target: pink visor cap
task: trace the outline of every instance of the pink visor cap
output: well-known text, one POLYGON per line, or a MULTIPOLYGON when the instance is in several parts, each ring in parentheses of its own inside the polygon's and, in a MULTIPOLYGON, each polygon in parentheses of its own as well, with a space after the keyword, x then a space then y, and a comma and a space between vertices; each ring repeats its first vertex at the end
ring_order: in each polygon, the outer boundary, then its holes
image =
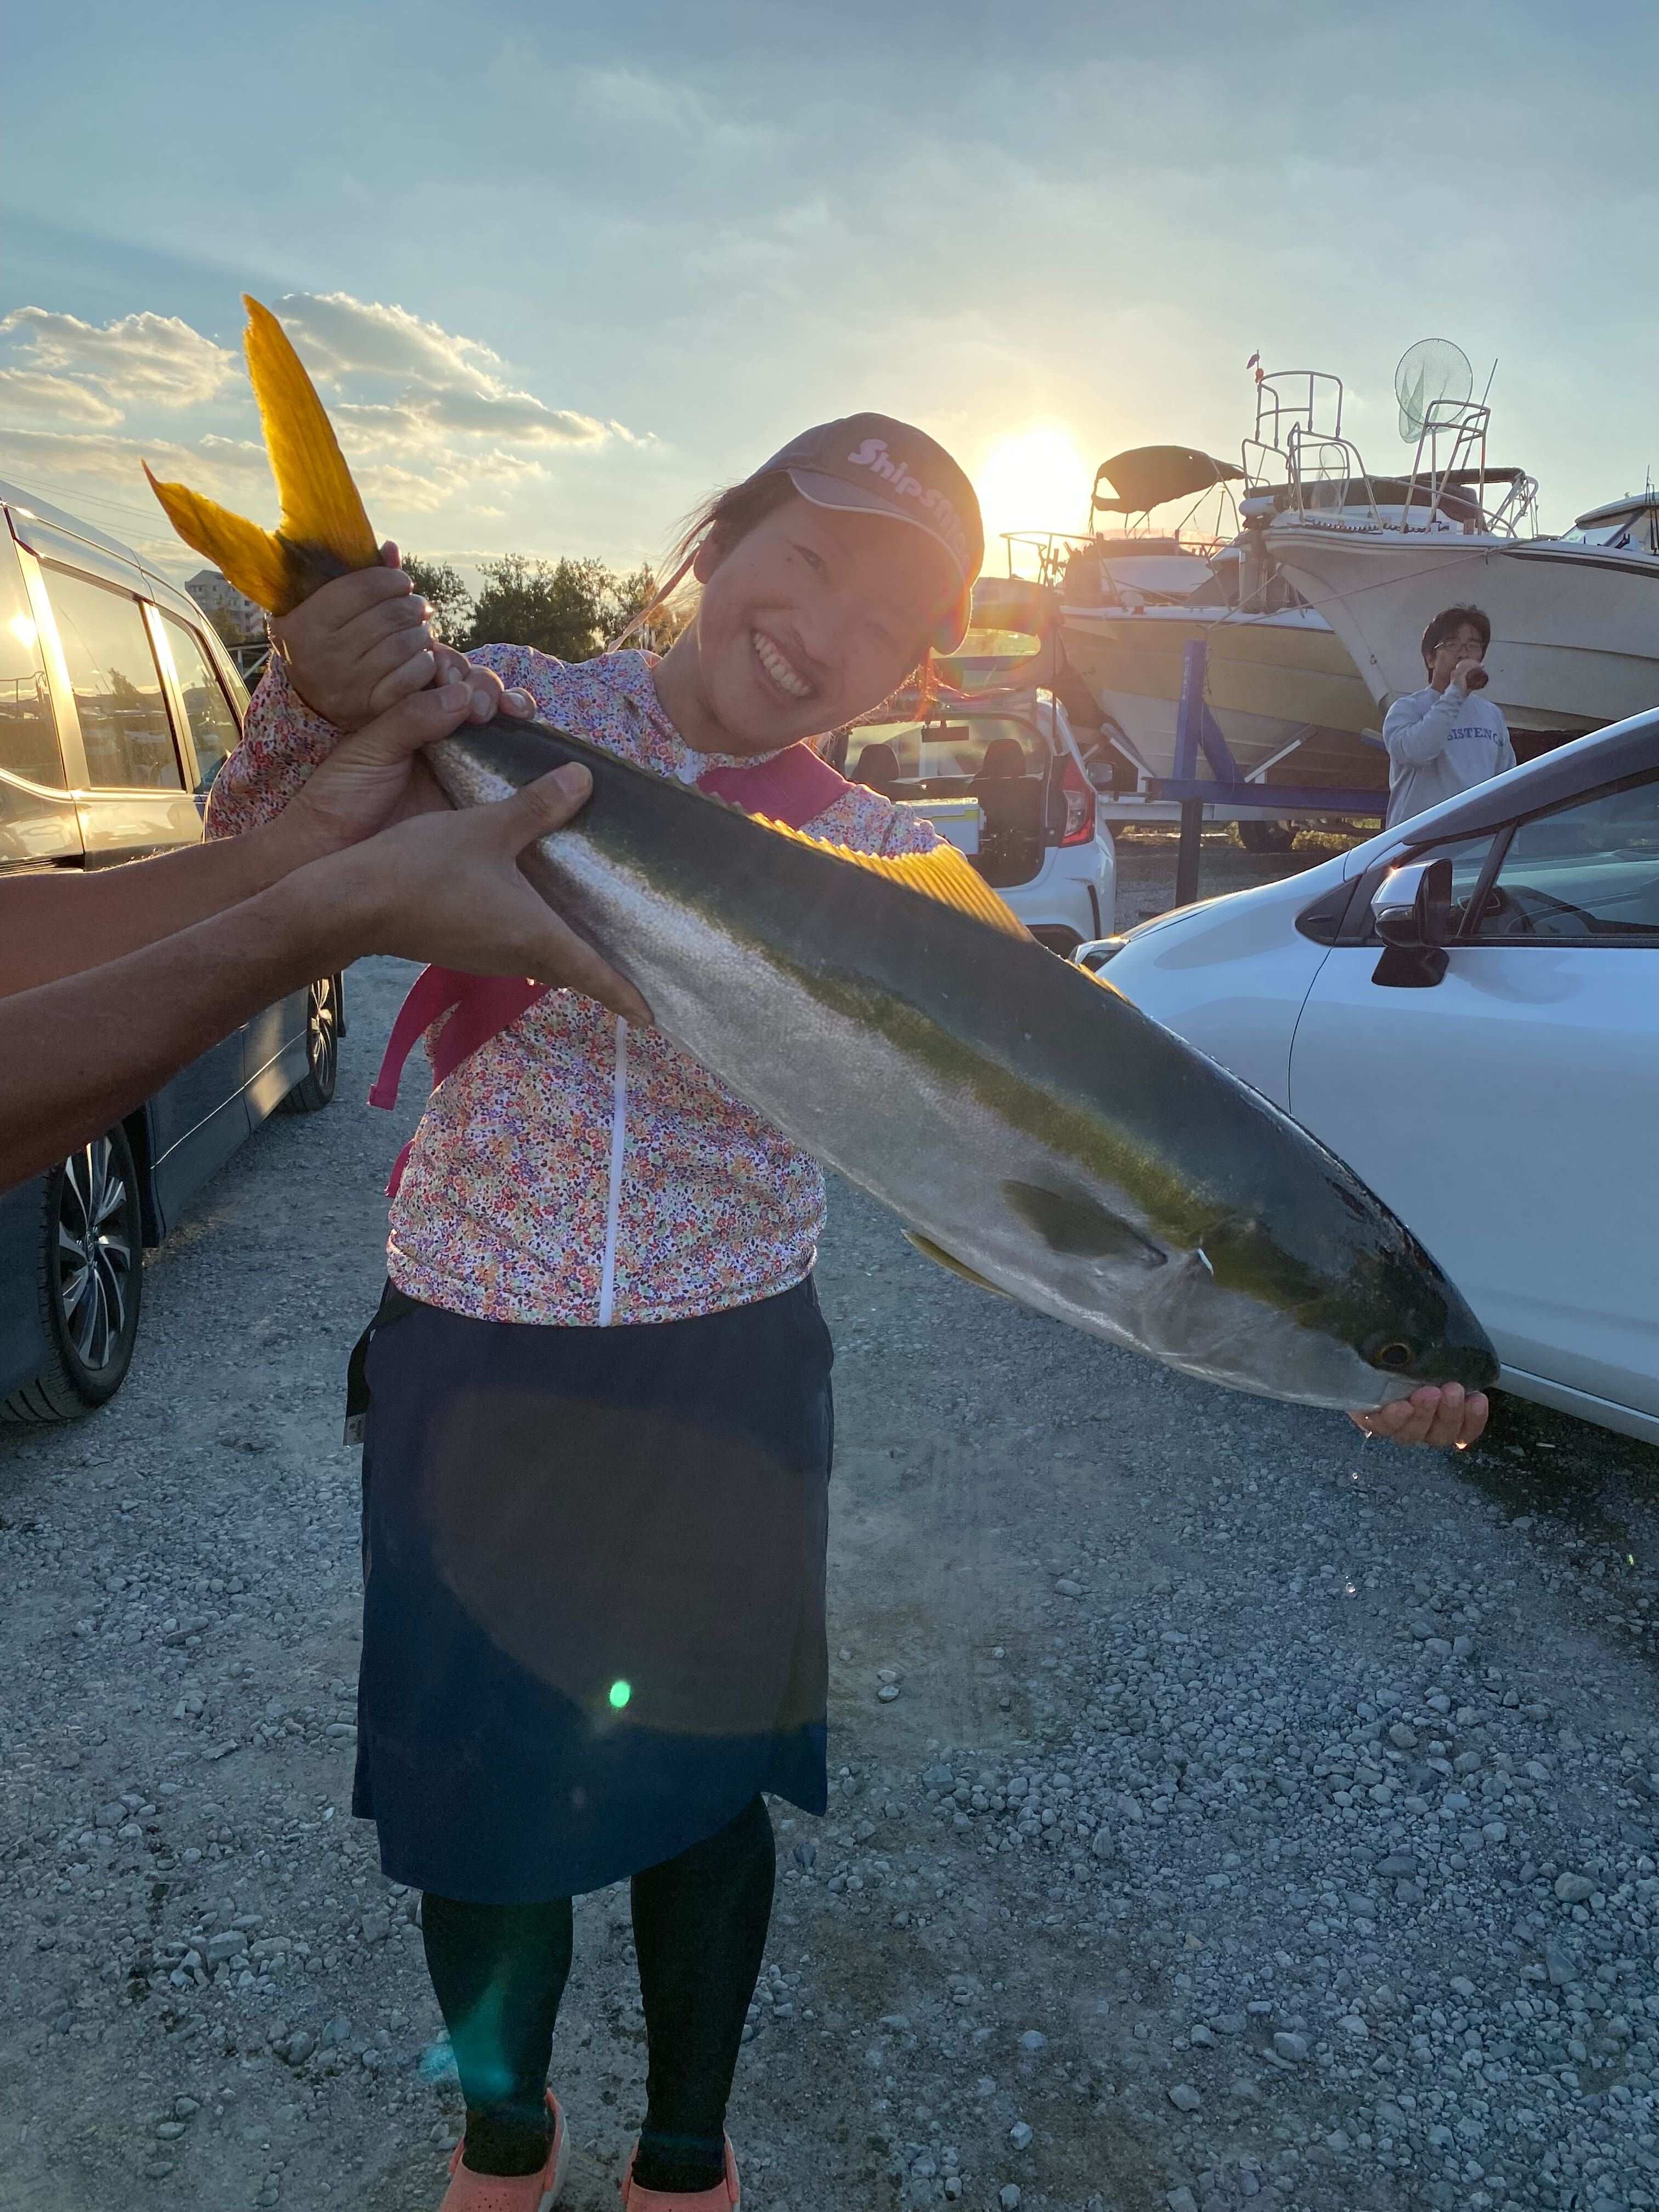
POLYGON ((969 479, 940 444, 915 427, 878 413, 865 412, 815 427, 799 434, 753 474, 787 473, 801 497, 821 507, 848 512, 867 512, 902 521, 925 532, 946 552, 960 579, 960 592, 932 640, 936 650, 947 653, 957 649, 968 628, 971 592, 983 559, 983 529, 977 498, 969 479))

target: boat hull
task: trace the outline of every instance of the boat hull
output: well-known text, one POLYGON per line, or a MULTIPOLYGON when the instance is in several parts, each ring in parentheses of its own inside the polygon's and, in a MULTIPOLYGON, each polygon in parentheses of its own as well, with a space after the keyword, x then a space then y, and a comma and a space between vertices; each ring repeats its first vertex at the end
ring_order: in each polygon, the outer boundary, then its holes
POLYGON ((1368 789, 1386 785, 1386 759, 1364 733, 1377 729, 1376 706, 1340 641, 1322 621, 1299 610, 1251 617, 1225 608, 1066 608, 1060 618, 1067 659, 1104 710, 1116 720, 1152 776, 1171 774, 1186 647, 1198 639, 1206 644, 1206 702, 1240 769, 1248 775, 1284 753, 1267 771, 1267 782, 1368 789))
POLYGON ((1447 605, 1467 602, 1482 607, 1492 623, 1489 696, 1515 731, 1577 735, 1659 705, 1659 560, 1550 539, 1517 540, 1338 530, 1282 518, 1273 524, 1268 542, 1283 573, 1338 634, 1377 706, 1420 688, 1425 679, 1419 641, 1427 621, 1447 605))

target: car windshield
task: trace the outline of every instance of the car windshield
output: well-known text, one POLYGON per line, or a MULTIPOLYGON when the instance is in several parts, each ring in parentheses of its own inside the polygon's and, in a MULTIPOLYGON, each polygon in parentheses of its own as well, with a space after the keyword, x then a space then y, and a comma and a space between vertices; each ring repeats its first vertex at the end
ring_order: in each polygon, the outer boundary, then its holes
POLYGON ((848 748, 847 775, 857 780, 866 749, 878 744, 890 748, 898 765, 898 780, 906 781, 972 781, 989 766, 989 773, 1041 774, 1048 764, 1048 747, 1040 731, 1018 718, 975 715, 954 720, 940 719, 924 723, 898 721, 861 726, 852 732, 848 748), (1015 769, 1011 745, 1018 747, 1023 765, 1015 769))

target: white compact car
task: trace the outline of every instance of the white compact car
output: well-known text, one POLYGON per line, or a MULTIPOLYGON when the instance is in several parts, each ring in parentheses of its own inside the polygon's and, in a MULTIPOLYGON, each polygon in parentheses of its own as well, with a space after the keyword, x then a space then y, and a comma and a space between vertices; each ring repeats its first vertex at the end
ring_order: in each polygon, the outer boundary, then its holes
POLYGON ((963 851, 1040 942, 1065 957, 1112 928, 1115 914, 1115 850, 1064 708, 1047 692, 1036 690, 986 704, 957 700, 927 718, 862 723, 826 744, 824 756, 838 769, 927 817, 963 851))
POLYGON ((1659 1443, 1659 712, 1575 741, 1449 801, 1303 875, 1164 915, 1074 956, 1158 1020, 1237 1073, 1331 1146, 1400 1214, 1447 1268, 1493 1338, 1504 1389, 1619 1431, 1659 1443))

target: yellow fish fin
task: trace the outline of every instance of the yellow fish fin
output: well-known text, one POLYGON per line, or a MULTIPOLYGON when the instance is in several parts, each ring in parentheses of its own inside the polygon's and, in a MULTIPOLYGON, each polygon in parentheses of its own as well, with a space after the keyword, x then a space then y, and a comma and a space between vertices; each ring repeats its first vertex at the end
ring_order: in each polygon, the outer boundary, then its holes
POLYGON ((298 602, 293 592, 293 563, 290 555, 277 536, 179 483, 159 481, 145 463, 145 473, 177 534, 188 545, 214 563, 235 589, 268 612, 284 612, 298 602))
POLYGON ((379 562, 379 550, 362 501, 316 390, 276 317, 250 295, 243 295, 249 319, 244 341, 250 377, 283 511, 278 532, 293 544, 330 555, 346 571, 371 567, 379 562))
POLYGON ((930 1239, 919 1232, 907 1229, 902 1232, 908 1243, 922 1255, 968 1283, 1000 1297, 1009 1295, 945 1251, 930 1239))
POLYGON ((272 615, 286 614, 335 574, 374 566, 380 554, 362 501, 316 391, 276 318, 246 295, 249 319, 244 343, 264 439, 281 502, 282 520, 274 533, 177 483, 161 483, 145 465, 145 472, 173 526, 183 541, 216 564, 233 586, 272 615))
POLYGON ((956 847, 945 842, 927 854, 886 857, 857 851, 757 816, 768 829, 874 873, 966 914, 992 927, 1024 939, 1029 934, 1017 915, 985 882, 956 847))

